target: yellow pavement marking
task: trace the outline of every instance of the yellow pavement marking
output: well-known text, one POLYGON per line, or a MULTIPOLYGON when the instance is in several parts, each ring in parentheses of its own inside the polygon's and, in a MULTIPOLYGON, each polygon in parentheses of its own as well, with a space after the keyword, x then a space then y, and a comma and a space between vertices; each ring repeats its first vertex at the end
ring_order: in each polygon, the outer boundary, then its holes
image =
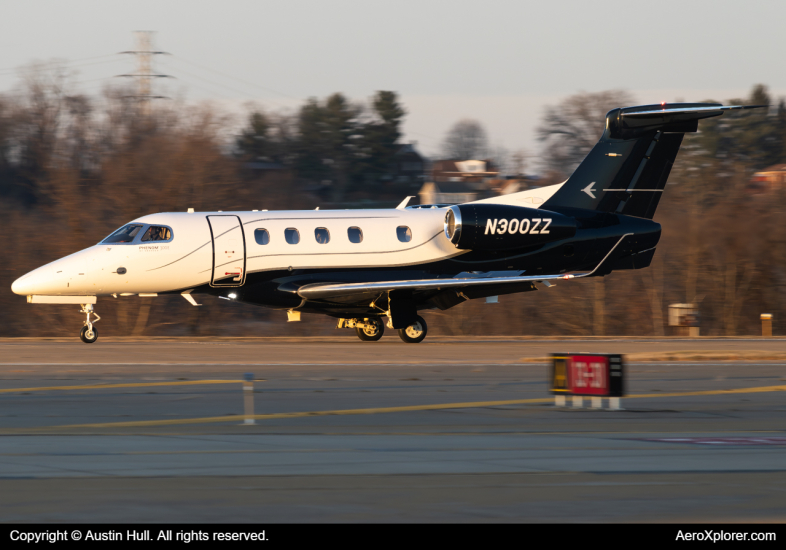
MULTIPOLYGON (((468 408, 476 408, 511 405, 553 402, 553 398, 534 398, 517 400, 466 402, 392 407, 339 410, 260 414, 249 417, 240 414, 214 417, 157 420, 67 425, 49 427, 39 429, 64 428, 100 428, 145 427, 228 422, 238 422, 247 418, 262 420, 338 415, 362 415, 388 413, 468 408)), ((667 393, 635 394, 624 397, 625 399, 646 398, 699 396, 756 393, 786 391, 786 385, 770 386, 724 390, 716 390, 667 393)))
POLYGON ((133 387, 179 386, 198 385, 227 384, 242 384, 243 380, 198 380, 194 381, 178 381, 143 383, 130 383, 108 384, 68 386, 54 386, 42 387, 22 388, 0 389, 0 393, 38 392, 45 391, 93 390, 98 389, 128 388, 133 387))
POLYGON ((742 388, 726 390, 715 390, 669 393, 633 394, 635 395, 625 396, 625 399, 632 398, 644 398, 665 397, 698 396, 713 395, 736 394, 759 393, 782 391, 786 391, 786 385, 778 385, 776 386, 770 386, 747 388, 742 388))
POLYGON ((60 428, 92 428, 115 427, 136 427, 189 424, 236 422, 249 418, 260 420, 307 417, 312 416, 347 415, 358 415, 400 412, 482 407, 517 404, 551 402, 552 398, 538 398, 532 399, 504 401, 455 403, 424 405, 394 407, 304 412, 261 414, 248 417, 244 415, 234 415, 214 417, 144 421, 133 421, 125 422, 56 426, 60 428))

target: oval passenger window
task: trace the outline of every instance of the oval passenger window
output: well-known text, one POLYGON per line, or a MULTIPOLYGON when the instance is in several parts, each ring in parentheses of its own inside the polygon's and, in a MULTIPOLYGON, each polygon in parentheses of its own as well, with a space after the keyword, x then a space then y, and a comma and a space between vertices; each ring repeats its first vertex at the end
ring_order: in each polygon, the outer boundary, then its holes
POLYGON ((406 226, 398 226, 397 229, 397 236, 399 241, 404 242, 410 242, 412 238, 412 233, 410 228, 406 226))
POLYGON ((315 238, 318 244, 327 244, 330 239, 329 230, 323 227, 315 228, 315 238))
POLYGON ((297 229, 293 228, 286 228, 285 231, 285 238, 287 243, 292 244, 298 244, 300 239, 299 233, 297 229))
POLYGON ((358 227, 349 227, 348 230, 348 237, 350 242, 355 243, 360 243, 363 239, 363 235, 362 230, 358 227))
POLYGON ((259 228, 261 229, 255 229, 254 233, 254 237, 257 244, 262 245, 267 245, 270 241, 269 232, 265 229, 259 228))

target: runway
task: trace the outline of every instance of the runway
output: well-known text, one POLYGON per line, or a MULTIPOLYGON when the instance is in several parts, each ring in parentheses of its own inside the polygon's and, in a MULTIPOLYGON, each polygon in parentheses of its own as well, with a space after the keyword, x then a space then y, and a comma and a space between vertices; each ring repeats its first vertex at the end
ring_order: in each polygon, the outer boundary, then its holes
POLYGON ((411 521, 443 522, 646 521, 781 521, 785 520, 786 374, 782 361, 656 362, 628 364, 628 395, 621 411, 556 408, 548 392, 546 363, 536 362, 550 352, 577 350, 616 353, 705 350, 730 353, 786 353, 786 339, 657 340, 518 340, 438 341, 409 346, 389 338, 373 344, 341 338, 292 340, 112 342, 0 341, 0 489, 1 521, 193 521, 314 522, 411 521), (254 425, 244 425, 243 373, 254 375, 254 425))

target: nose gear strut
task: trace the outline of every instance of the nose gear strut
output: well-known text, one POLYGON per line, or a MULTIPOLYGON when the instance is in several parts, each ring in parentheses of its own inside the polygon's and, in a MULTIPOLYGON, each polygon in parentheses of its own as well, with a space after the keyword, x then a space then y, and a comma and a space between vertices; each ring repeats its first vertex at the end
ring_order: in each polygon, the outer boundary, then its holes
POLYGON ((85 343, 94 343, 97 339, 97 332, 93 325, 100 320, 100 316, 94 312, 92 304, 81 304, 82 309, 79 312, 86 314, 86 320, 80 334, 81 340, 85 343), (96 318, 91 322, 91 314, 96 318))

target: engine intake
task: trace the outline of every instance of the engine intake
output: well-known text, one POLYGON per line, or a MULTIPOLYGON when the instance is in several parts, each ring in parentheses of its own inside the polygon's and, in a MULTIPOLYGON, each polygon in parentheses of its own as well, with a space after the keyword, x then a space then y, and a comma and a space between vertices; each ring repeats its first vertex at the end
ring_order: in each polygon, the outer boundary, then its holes
POLYGON ((549 211, 523 207, 493 204, 465 204, 451 206, 447 212, 444 225, 447 238, 460 250, 500 250, 520 248, 551 242, 573 237, 576 232, 576 219, 549 211))

